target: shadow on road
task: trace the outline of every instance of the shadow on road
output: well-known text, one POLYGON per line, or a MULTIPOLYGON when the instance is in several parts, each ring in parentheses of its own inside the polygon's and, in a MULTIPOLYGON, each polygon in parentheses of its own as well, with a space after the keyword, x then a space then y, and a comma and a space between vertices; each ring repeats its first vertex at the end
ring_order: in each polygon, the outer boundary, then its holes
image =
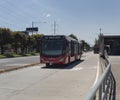
POLYGON ((69 64, 63 65, 57 65, 57 64, 49 66, 43 66, 42 69, 71 69, 75 67, 77 65, 83 62, 85 60, 78 60, 80 61, 75 61, 69 64))
POLYGON ((120 55, 108 55, 112 57, 112 56, 116 56, 117 57, 118 56, 119 58, 120 55))

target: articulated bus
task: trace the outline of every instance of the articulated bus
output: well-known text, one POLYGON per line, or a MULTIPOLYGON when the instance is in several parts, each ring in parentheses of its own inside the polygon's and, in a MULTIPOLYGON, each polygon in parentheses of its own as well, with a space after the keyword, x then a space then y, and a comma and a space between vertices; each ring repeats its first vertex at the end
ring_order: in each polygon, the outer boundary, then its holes
POLYGON ((80 60, 82 54, 81 47, 81 43, 80 43, 76 40, 70 37, 62 35, 54 35, 56 36, 50 35, 46 35, 42 37, 40 41, 40 63, 45 63, 46 65, 47 66, 55 64, 69 64, 71 62, 78 60, 80 60))

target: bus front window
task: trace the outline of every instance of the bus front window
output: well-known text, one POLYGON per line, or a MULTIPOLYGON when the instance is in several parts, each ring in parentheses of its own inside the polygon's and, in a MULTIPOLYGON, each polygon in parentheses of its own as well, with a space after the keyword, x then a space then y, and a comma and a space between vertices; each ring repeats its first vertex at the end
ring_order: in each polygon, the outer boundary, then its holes
POLYGON ((42 54, 48 56, 57 56, 62 54, 63 45, 63 41, 61 40, 56 40, 52 39, 54 40, 43 40, 42 43, 42 54))

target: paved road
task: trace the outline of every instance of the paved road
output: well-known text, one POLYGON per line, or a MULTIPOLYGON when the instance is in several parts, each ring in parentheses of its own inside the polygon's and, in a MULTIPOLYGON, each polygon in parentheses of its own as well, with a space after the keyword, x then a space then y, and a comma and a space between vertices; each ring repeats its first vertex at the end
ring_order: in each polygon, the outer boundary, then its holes
POLYGON ((0 70, 9 69, 10 68, 22 66, 31 64, 35 63, 39 63, 39 56, 32 56, 28 57, 24 57, 12 58, 0 59, 0 70))
POLYGON ((26 68, 9 72, 7 73, 0 74, 0 100, 83 100, 89 91, 89 90, 93 85, 95 81, 96 77, 98 61, 98 55, 94 55, 93 53, 85 53, 87 54, 83 55, 82 60, 71 64, 72 65, 62 67, 58 66, 54 67, 45 67, 45 65, 40 65, 33 67, 26 68))
POLYGON ((120 100, 120 56, 110 56, 110 59, 112 67, 112 71, 116 81, 116 100, 120 100))

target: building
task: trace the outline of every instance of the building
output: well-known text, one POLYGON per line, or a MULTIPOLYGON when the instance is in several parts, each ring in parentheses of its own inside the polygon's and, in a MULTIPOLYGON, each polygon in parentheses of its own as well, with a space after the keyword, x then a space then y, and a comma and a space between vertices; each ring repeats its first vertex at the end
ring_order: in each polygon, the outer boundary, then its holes
POLYGON ((120 35, 103 35, 103 39, 104 43, 103 41, 104 45, 104 49, 107 49, 105 50, 109 53, 107 54, 116 55, 120 55, 120 35))

